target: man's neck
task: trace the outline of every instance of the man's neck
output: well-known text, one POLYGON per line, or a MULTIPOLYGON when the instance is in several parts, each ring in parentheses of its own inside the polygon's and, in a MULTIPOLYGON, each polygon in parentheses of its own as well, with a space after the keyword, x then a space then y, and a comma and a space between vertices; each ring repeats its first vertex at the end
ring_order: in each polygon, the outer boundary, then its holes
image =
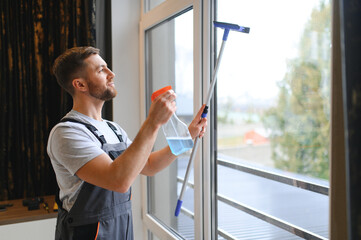
POLYGON ((73 110, 74 110, 85 115, 90 117, 96 120, 101 121, 102 119, 101 114, 102 108, 104 104, 104 101, 99 101, 101 100, 95 101, 83 101, 80 99, 73 99, 73 110))

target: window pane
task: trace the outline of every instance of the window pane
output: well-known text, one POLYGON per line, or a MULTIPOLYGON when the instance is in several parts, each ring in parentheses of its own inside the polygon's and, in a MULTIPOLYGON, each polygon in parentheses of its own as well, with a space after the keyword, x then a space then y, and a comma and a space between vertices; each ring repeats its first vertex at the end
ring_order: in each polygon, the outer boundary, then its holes
POLYGON ((151 10, 155 7, 164 2, 166 0, 144 0, 144 6, 145 6, 144 8, 146 12, 151 10))
MULTIPOLYGON (((331 5, 330 0, 223 0, 218 2, 217 11, 217 21, 233 23, 251 28, 249 35, 230 31, 218 75, 217 88, 217 149, 218 157, 242 164, 327 186, 329 177, 330 105, 331 5)), ((328 196, 311 192, 218 165, 218 193, 226 196, 268 214, 322 236, 328 237, 328 196)), ((218 201, 218 226, 226 229, 226 221, 232 221, 222 212, 230 207, 218 201)), ((254 217, 235 209, 239 214, 233 214, 234 218, 247 216, 250 220, 242 220, 246 230, 254 217)), ((280 229, 268 224, 269 234, 279 240, 280 229)), ((223 30, 217 29, 217 47, 221 45, 223 30)), ((247 234, 258 234, 256 232, 249 230, 247 234)))
MULTIPOLYGON (((191 121, 193 117, 193 11, 191 10, 182 14, 151 29, 146 32, 147 70, 147 90, 148 100, 154 91, 170 84, 177 95, 177 109, 176 113, 179 118, 188 125, 191 121)), ((184 178, 184 174, 189 158, 189 152, 180 155, 177 160, 168 167, 153 177, 148 177, 148 186, 149 212, 166 225, 177 231, 184 237, 188 239, 192 239, 194 235, 194 224, 192 218, 182 213, 177 217, 174 216, 175 209, 181 185, 177 180, 177 176, 184 178)), ((193 189, 188 189, 184 196, 184 207, 193 213, 193 189)), ((161 129, 156 141, 154 150, 158 150, 168 145, 161 129)), ((149 110, 150 102, 147 106, 149 110)))
POLYGON ((151 240, 161 240, 156 236, 150 231, 148 231, 148 239, 151 240))

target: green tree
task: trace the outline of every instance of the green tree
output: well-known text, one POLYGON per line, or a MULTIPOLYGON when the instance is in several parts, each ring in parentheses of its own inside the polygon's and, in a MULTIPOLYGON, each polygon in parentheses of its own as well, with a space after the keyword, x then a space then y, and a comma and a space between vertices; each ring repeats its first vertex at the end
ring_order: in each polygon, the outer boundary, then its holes
POLYGON ((287 63, 288 68, 283 80, 279 82, 279 92, 278 101, 276 107, 269 109, 264 115, 262 119, 264 126, 271 131, 270 137, 272 152, 272 158, 277 168, 289 171, 326 179, 329 179, 329 159, 330 125, 329 119, 330 115, 330 64, 331 22, 331 5, 329 1, 323 1, 320 6, 314 9, 302 35, 299 48, 299 57, 291 60, 287 63))

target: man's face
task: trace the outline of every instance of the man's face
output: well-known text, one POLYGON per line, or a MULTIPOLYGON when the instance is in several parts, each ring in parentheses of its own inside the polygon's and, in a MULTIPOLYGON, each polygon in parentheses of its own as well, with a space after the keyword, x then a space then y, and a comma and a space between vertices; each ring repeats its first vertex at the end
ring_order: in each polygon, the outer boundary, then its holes
POLYGON ((89 93, 94 98, 105 101, 109 100, 115 97, 117 94, 113 80, 115 75, 107 66, 106 62, 97 54, 93 54, 85 60, 87 66, 86 70, 87 74, 86 80, 88 85, 89 93))

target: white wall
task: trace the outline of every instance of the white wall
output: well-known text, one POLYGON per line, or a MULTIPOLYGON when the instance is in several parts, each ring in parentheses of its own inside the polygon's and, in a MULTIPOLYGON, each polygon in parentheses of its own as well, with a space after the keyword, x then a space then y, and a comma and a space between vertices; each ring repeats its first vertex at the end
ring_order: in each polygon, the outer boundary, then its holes
MULTIPOLYGON (((141 125, 140 118, 140 97, 139 74, 139 32, 140 10, 140 0, 113 0, 112 3, 112 65, 113 71, 116 75, 115 82, 118 93, 117 97, 113 101, 113 120, 119 124, 127 133, 131 139, 134 139, 141 125)), ((135 239, 143 239, 143 227, 141 215, 141 190, 140 179, 139 176, 132 186, 133 219, 135 239)))
POLYGON ((28 222, 20 223, 5 225, 0 226, 0 239, 9 240, 45 240, 54 239, 56 223, 56 218, 52 218, 50 219, 40 220, 28 222))

